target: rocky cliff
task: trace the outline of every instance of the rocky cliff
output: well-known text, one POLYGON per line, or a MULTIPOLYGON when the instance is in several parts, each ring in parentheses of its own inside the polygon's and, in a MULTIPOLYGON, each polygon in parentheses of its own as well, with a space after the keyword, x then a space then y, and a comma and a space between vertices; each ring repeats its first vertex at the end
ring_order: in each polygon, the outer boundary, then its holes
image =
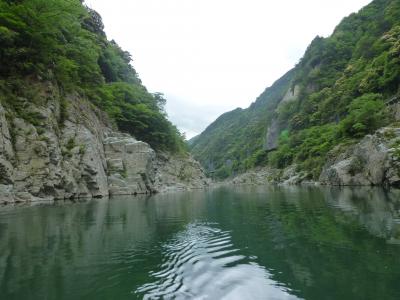
POLYGON ((101 197, 111 195, 143 194, 175 189, 201 188, 207 185, 208 181, 198 163, 188 156, 182 155, 178 157, 164 153, 157 153, 146 143, 137 140, 129 134, 118 132, 108 119, 106 115, 85 99, 77 94, 70 95, 64 100, 50 84, 42 87, 41 103, 37 104, 30 99, 18 99, 24 107, 23 114, 17 114, 0 103, 0 203, 90 197, 101 197))

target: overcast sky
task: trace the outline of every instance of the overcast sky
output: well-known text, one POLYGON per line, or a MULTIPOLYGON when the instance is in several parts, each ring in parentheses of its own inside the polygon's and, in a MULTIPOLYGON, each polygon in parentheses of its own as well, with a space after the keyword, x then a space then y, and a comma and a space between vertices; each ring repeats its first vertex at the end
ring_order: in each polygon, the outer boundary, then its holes
POLYGON ((371 0, 185 0, 85 0, 88 6, 98 11, 102 16, 108 38, 116 40, 121 47, 131 53, 134 59, 133 64, 144 84, 152 92, 163 92, 167 100, 166 109, 170 119, 189 138, 201 132, 222 113, 240 107, 247 108, 265 88, 270 85, 298 62, 308 45, 316 35, 329 36, 342 18, 368 4, 371 0))

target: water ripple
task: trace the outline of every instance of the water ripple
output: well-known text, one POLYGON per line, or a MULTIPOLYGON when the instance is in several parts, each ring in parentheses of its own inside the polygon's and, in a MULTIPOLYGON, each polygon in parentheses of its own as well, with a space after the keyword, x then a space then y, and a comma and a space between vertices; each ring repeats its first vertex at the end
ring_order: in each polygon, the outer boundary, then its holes
POLYGON ((213 227, 216 224, 194 223, 187 226, 185 230, 176 235, 170 242, 163 246, 164 260, 159 269, 149 274, 155 280, 138 288, 134 293, 143 295, 143 299, 299 299, 295 296, 290 294, 290 290, 279 286, 272 279, 267 270, 254 262, 248 262, 252 259, 240 254, 240 249, 235 249, 231 239, 230 233, 213 227))

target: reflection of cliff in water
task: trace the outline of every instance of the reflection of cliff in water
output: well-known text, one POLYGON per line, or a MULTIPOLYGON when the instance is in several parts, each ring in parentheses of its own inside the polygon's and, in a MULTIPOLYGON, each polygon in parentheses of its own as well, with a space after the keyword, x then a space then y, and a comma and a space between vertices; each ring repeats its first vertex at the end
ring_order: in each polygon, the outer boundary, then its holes
POLYGON ((126 296, 113 289, 113 294, 106 294, 110 287, 117 285, 125 286, 127 290, 132 290, 132 281, 126 274, 138 272, 143 274, 143 281, 148 274, 143 271, 153 263, 158 263, 161 258, 155 245, 164 240, 168 240, 174 232, 171 228, 178 230, 193 217, 193 212, 204 213, 203 201, 195 201, 199 195, 195 193, 182 193, 163 197, 119 197, 115 199, 99 199, 78 203, 60 201, 52 205, 26 207, 3 207, 0 213, 0 294, 7 299, 79 299, 79 293, 103 295, 101 299, 122 299, 126 296), (22 293, 28 290, 33 290, 28 294, 22 293), (105 281, 109 286, 104 286, 105 281))
MULTIPOLYGON (((251 198, 257 198, 261 201, 267 201, 269 206, 272 211, 286 205, 296 208, 297 212, 313 210, 315 211, 324 210, 331 206, 330 212, 337 216, 337 221, 346 222, 350 223, 356 221, 369 232, 377 237, 385 238, 388 243, 400 244, 400 189, 394 189, 386 190, 381 188, 369 187, 309 187, 287 186, 279 187, 275 186, 263 187, 249 187, 233 188, 235 196, 241 195, 252 195, 251 198)), ((277 231, 279 222, 272 225, 277 231)))
POLYGON ((347 188, 335 190, 329 190, 325 193, 325 197, 329 204, 340 209, 340 211, 345 212, 349 217, 354 218, 372 234, 386 239, 388 243, 400 244, 400 190, 386 190, 375 188, 370 188, 365 187, 361 188, 347 188))
POLYGON ((319 187, 249 187, 228 189, 218 192, 231 200, 232 204, 216 202, 214 206, 224 206, 224 213, 218 216, 221 228, 232 228, 232 242, 241 249, 251 249, 251 255, 258 256, 257 263, 266 267, 272 275, 271 279, 288 287, 299 297, 307 299, 399 299, 398 283, 400 276, 399 246, 387 243, 396 237, 397 227, 397 192, 385 193, 379 189, 342 189, 319 187))

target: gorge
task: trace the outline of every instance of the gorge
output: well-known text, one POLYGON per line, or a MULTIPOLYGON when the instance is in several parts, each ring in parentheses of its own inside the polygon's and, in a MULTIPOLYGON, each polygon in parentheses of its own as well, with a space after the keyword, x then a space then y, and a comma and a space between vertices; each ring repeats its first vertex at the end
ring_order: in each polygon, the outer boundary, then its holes
POLYGON ((361 10, 343 19, 329 38, 316 37, 309 46, 299 63, 267 89, 246 109, 239 108, 222 115, 202 133, 190 142, 191 153, 200 161, 208 173, 219 180, 239 176, 243 178, 233 182, 252 182, 253 174, 258 173, 256 183, 285 183, 313 182, 331 185, 372 185, 399 186, 399 121, 400 113, 399 94, 400 84, 399 33, 400 9, 398 1, 375 0, 361 10))
MULTIPOLYGON (((81 0, 0 0, 0 299, 89 299, 273 299, 395 300, 400 298, 400 189, 400 0, 376 0, 343 20, 329 37, 316 37, 296 66, 271 85, 246 109, 239 108, 222 114, 200 134, 188 141, 166 114, 166 96, 146 89, 135 69, 131 54, 107 38, 101 16, 81 0)), ((216 7, 204 1, 163 1, 150 4, 161 5, 204 5, 207 12, 216 7)), ((150 13, 146 24, 155 22, 163 31, 165 26, 150 13)))

